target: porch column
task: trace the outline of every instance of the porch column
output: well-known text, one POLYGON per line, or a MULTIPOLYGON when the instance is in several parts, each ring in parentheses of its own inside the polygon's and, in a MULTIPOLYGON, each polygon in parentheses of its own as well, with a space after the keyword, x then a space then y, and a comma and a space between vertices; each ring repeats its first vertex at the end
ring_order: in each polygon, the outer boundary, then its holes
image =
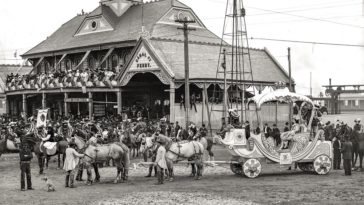
POLYGON ((175 122, 175 109, 174 111, 175 107, 175 83, 173 82, 171 82, 170 87, 170 122, 175 122))
POLYGON ((91 92, 89 92, 88 95, 89 97, 88 98, 89 102, 88 100, 89 106, 88 104, 89 110, 89 120, 92 120, 93 114, 93 96, 91 92))
POLYGON ((68 97, 68 93, 64 93, 64 116, 68 117, 68 105, 67 101, 68 97))
POLYGON ((46 95, 43 91, 42 96, 42 109, 45 109, 46 107, 46 95))
POLYGON ((22 97, 22 111, 24 114, 24 119, 27 120, 28 113, 27 112, 27 99, 25 94, 23 94, 22 97))
POLYGON ((117 94, 117 114, 120 115, 122 114, 122 91, 123 90, 119 89, 116 94, 117 94))
POLYGON ((9 115, 10 113, 9 106, 10 108, 9 104, 10 102, 8 97, 6 95, 5 97, 5 113, 9 115))
POLYGON ((201 117, 202 121, 202 124, 204 124, 204 117, 205 107, 206 99, 205 92, 206 86, 204 82, 202 92, 202 119, 201 117))

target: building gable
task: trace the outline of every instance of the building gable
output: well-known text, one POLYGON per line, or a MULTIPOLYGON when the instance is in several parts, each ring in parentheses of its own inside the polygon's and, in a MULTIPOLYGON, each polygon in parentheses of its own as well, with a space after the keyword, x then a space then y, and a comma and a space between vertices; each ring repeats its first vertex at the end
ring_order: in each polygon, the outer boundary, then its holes
POLYGON ((125 69, 118 78, 121 85, 123 86, 127 85, 130 80, 135 74, 140 73, 144 73, 148 72, 154 74, 160 79, 162 83, 166 84, 170 84, 175 75, 166 66, 163 60, 156 54, 154 49, 150 43, 145 38, 140 38, 137 45, 132 53, 132 57, 126 65, 125 69))

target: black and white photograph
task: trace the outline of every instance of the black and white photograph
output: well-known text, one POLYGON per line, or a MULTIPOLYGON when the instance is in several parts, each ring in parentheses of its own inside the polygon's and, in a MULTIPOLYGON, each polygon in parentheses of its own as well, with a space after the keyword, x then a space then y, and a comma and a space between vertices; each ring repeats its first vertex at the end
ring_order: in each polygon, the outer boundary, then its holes
POLYGON ((109 0, 0 0, 0 204, 9 205, 190 205, 319 205, 323 204, 344 205, 364 204, 364 0, 109 0))

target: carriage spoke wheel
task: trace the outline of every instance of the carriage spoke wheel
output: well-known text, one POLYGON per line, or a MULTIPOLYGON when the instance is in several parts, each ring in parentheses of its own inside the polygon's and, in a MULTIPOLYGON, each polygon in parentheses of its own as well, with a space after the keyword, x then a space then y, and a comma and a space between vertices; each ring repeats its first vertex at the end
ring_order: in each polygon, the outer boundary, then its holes
POLYGON ((320 175, 324 175, 328 173, 331 169, 332 165, 331 159, 326 155, 321 155, 317 157, 316 158, 314 161, 313 166, 316 173, 320 175))
POLYGON ((233 173, 237 175, 242 175, 243 173, 243 169, 242 164, 230 164, 230 167, 233 173))
POLYGON ((261 172, 261 163, 256 159, 249 159, 244 163, 243 168, 244 174, 249 178, 256 178, 261 172))

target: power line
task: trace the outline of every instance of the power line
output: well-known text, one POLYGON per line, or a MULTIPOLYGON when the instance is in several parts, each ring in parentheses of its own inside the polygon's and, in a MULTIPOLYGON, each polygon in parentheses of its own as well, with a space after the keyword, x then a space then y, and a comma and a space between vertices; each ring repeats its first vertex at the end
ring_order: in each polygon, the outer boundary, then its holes
POLYGON ((309 41, 293 40, 279 39, 263 38, 259 38, 251 37, 252 40, 260 40, 273 41, 288 42, 295 43, 312 44, 326 45, 333 46, 340 46, 357 47, 364 47, 364 45, 356 44, 344 44, 340 43, 322 42, 309 41))
MULTIPOLYGON (((296 12, 307 11, 318 10, 334 8, 344 7, 356 5, 360 5, 363 3, 359 2, 357 3, 343 4, 339 5, 325 6, 318 7, 304 8, 290 10, 286 10, 280 11, 278 12, 296 12)), ((257 16, 266 15, 277 14, 273 12, 264 12, 266 13, 262 13, 247 15, 248 16, 257 16)), ((279 10, 281 10, 280 8, 279 10)))
POLYGON ((339 25, 348 26, 356 28, 364 28, 364 27, 356 25, 342 23, 328 20, 316 18, 304 16, 293 14, 287 13, 285 12, 275 11, 267 9, 263 9, 254 7, 250 7, 250 8, 258 10, 266 11, 275 13, 284 15, 293 16, 295 17, 309 19, 314 21, 318 21, 330 23, 339 25))

